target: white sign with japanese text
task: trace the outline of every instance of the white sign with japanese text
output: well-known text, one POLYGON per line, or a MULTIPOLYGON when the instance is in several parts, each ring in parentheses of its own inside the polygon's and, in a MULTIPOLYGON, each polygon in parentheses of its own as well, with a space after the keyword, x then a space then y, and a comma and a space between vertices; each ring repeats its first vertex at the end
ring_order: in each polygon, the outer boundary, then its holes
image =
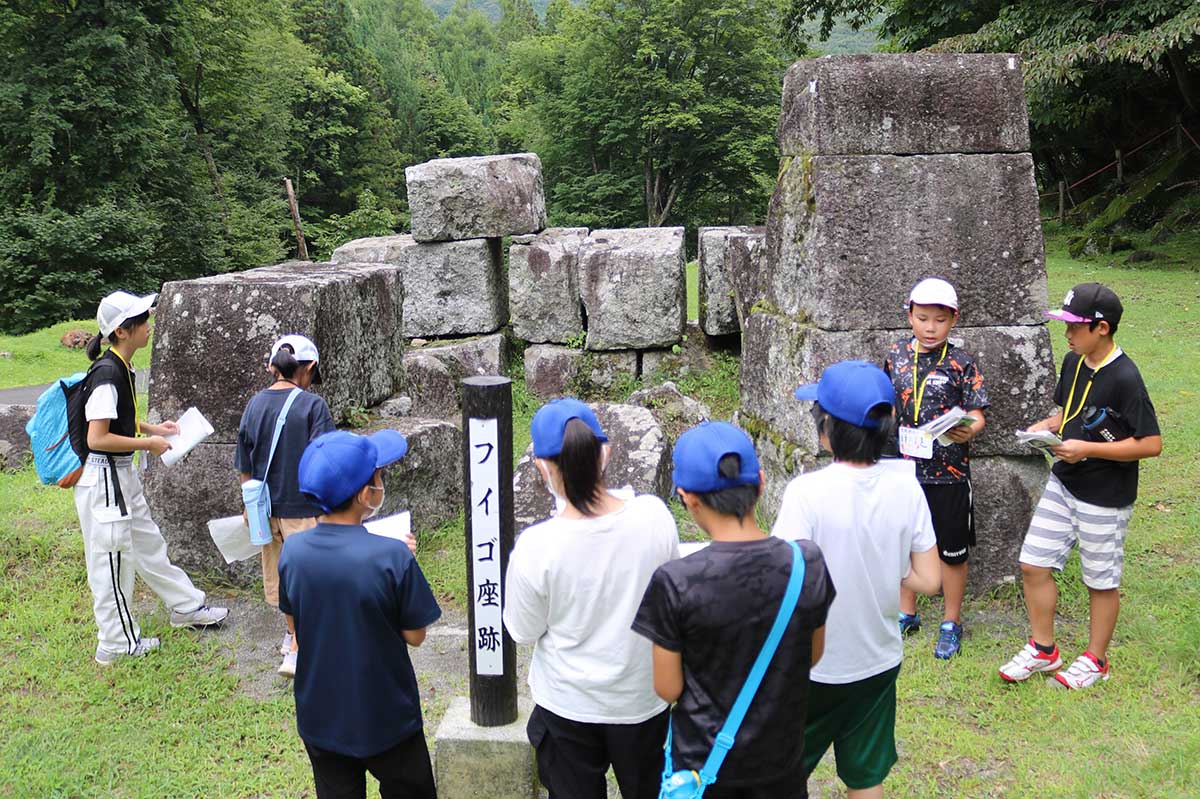
POLYGON ((472 539, 474 623, 473 638, 476 656, 476 674, 502 676, 504 659, 501 597, 500 534, 500 505, 498 423, 496 419, 472 419, 468 421, 472 539))

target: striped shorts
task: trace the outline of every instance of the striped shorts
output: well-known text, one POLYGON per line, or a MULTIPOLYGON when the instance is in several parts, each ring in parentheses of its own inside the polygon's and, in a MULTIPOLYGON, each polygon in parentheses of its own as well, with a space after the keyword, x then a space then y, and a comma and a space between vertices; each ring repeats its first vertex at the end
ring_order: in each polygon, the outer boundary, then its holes
POLYGON ((1104 507, 1080 501, 1067 490, 1055 475, 1051 474, 1043 494, 1037 506, 1024 541, 1019 559, 1021 563, 1061 571, 1065 565, 1072 548, 1078 543, 1084 584, 1092 589, 1107 590, 1119 587, 1124 564, 1124 543, 1133 505, 1118 508, 1104 507))

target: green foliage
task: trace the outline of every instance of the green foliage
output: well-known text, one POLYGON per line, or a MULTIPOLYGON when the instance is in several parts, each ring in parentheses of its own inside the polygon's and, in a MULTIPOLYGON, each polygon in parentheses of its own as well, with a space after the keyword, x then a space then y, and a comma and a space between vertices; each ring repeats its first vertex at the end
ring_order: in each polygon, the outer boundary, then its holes
POLYGON ((366 190, 359 197, 356 209, 344 215, 332 214, 322 222, 308 226, 307 236, 312 240, 315 257, 326 258, 339 246, 354 239, 371 236, 384 236, 394 233, 397 222, 397 215, 389 209, 382 207, 372 191, 366 190))

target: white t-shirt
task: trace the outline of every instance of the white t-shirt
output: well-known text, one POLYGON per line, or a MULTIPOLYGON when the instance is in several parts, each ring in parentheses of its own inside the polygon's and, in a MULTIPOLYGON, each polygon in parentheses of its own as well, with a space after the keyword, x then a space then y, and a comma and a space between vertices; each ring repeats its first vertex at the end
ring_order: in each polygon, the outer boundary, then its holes
POLYGON ((96 420, 112 420, 118 418, 117 404, 118 396, 116 387, 110 383, 105 383, 94 388, 85 406, 85 419, 90 422, 96 420))
POLYGON ((898 625, 900 583, 911 571, 911 553, 927 551, 936 544, 925 495, 911 470, 895 470, 879 462, 868 468, 857 468, 836 462, 819 471, 797 477, 788 484, 772 534, 783 539, 810 539, 820 546, 837 593, 828 613, 824 655, 809 675, 813 681, 834 684, 851 683, 881 673, 902 663, 903 645, 898 625))
POLYGON ((646 721, 667 707, 653 690, 652 643, 630 628, 655 569, 678 556, 678 531, 673 517, 661 499, 648 495, 627 500, 621 510, 598 518, 570 519, 555 517, 527 528, 518 539, 508 562, 503 620, 513 640, 523 644, 536 643, 528 675, 533 701, 555 714, 578 722, 631 724, 646 721))

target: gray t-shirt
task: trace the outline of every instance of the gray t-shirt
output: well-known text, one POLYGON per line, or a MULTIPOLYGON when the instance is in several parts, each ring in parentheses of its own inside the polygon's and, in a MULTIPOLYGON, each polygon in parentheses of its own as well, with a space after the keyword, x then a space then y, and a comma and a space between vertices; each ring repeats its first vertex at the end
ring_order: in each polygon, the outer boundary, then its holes
MULTIPOLYGON (((327 404, 320 396, 304 391, 294 401, 279 439, 268 478, 273 518, 305 518, 317 516, 322 511, 299 492, 298 485, 298 463, 310 440, 336 429, 327 404)), ((256 394, 247 405, 240 422, 234 466, 240 474, 250 474, 253 478, 262 480, 266 467, 276 421, 292 388, 263 390, 256 394)))

